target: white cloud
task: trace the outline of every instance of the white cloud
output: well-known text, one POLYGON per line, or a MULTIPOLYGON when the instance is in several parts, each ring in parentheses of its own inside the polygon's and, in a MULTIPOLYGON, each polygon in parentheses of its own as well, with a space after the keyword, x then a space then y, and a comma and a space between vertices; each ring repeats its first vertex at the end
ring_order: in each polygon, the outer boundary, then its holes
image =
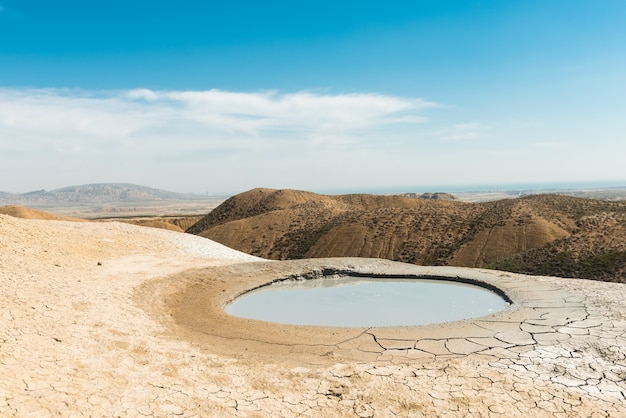
POLYGON ((136 90, 128 93, 129 97, 145 101, 157 106, 164 106, 184 118, 226 131, 233 132, 240 131, 249 134, 257 135, 264 131, 292 129, 311 132, 336 131, 346 131, 394 123, 393 117, 404 111, 414 112, 435 105, 418 99, 410 99, 370 94, 332 95, 319 95, 306 92, 287 94, 279 94, 275 92, 255 93, 241 93, 216 90, 183 92, 156 92, 148 90, 136 90))
MULTIPOLYGON (((226 155, 244 164, 251 154, 270 161, 277 156, 307 159, 311 155, 336 154, 365 147, 369 143, 390 139, 389 133, 395 125, 415 125, 425 121, 421 111, 438 105, 420 99, 374 94, 350 94, 328 95, 305 92, 283 94, 274 91, 246 93, 217 90, 199 91, 158 91, 143 89, 120 91, 92 91, 57 89, 0 89, 0 175, 6 178, 12 170, 31 168, 40 173, 74 172, 77 177, 73 184, 99 180, 108 181, 107 173, 152 172, 158 171, 156 166, 165 162, 182 166, 191 161, 205 160, 206 164, 226 155), (85 171, 93 173, 93 179, 80 180, 85 171)), ((41 183, 51 178, 40 178, 41 183)))
POLYGON ((105 139, 114 143, 131 138, 136 141, 173 140, 185 142, 186 138, 203 139, 208 145, 227 138, 243 141, 276 139, 282 133, 288 133, 291 141, 313 140, 317 137, 366 129, 378 129, 388 124, 403 122, 417 123, 423 121, 415 113, 434 104, 421 100, 369 94, 335 95, 318 95, 307 93, 279 94, 275 92, 259 93, 240 93, 215 90, 195 92, 191 91, 155 91, 143 89, 120 92, 91 92, 64 90, 0 90, 0 131, 15 138, 43 141, 73 141, 83 143, 105 139))
POLYGON ((446 113, 425 124, 427 111, 439 105, 420 99, 377 94, 320 94, 312 92, 281 93, 273 91, 247 93, 217 90, 199 91, 174 91, 141 89, 118 91, 93 91, 58 89, 0 89, 0 191, 24 192, 31 190, 97 182, 129 182, 178 191, 235 192, 258 186, 309 189, 362 188, 405 185, 547 181, 593 176, 598 179, 623 178, 624 141, 618 136, 590 141, 593 125, 580 132, 566 131, 561 123, 526 127, 495 120, 445 123, 454 117, 454 110, 443 108, 446 113))

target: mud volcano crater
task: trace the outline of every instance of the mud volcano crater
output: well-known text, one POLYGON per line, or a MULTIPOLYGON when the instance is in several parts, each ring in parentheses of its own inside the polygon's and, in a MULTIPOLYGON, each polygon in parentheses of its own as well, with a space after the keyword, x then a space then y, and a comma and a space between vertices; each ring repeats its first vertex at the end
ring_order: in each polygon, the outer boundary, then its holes
POLYGON ((486 283, 460 278, 448 278, 423 276, 367 274, 327 271, 320 276, 318 272, 298 277, 274 281, 247 292, 235 299, 224 308, 227 313, 237 317, 255 319, 283 324, 321 326, 354 327, 408 326, 434 324, 479 317, 492 314, 508 307, 511 301, 502 290, 486 283))
POLYGON ((551 292, 546 288, 522 281, 516 276, 494 271, 452 267, 427 267, 376 259, 350 258, 333 258, 284 261, 266 261, 215 267, 188 271, 172 280, 167 280, 169 290, 162 289, 157 292, 166 296, 167 324, 177 337, 189 339, 212 352, 259 361, 276 361, 277 356, 281 356, 281 361, 312 364, 327 364, 338 360, 371 361, 388 355, 413 357, 424 355, 431 356, 433 351, 448 353, 451 349, 465 352, 486 349, 508 344, 501 341, 501 337, 525 343, 526 334, 520 332, 520 324, 531 315, 536 315, 536 301, 545 302, 551 292), (284 281, 330 281, 329 276, 349 276, 351 280, 358 282, 367 279, 393 281, 411 279, 410 281, 433 280, 469 285, 494 296, 503 309, 487 315, 480 313, 471 318, 424 325, 412 324, 394 324, 318 325, 286 324, 234 316, 226 312, 229 304, 251 291, 284 281), (429 345, 428 351, 420 348, 426 340, 429 345), (442 348, 431 349, 430 345, 442 348))

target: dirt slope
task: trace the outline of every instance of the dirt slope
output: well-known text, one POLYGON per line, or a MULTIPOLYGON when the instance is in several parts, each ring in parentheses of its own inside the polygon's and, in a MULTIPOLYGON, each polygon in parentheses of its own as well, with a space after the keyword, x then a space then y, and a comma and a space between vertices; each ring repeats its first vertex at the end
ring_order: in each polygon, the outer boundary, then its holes
POLYGON ((432 200, 403 196, 386 196, 361 194, 329 196, 291 190, 255 189, 232 197, 186 231, 214 240, 243 252, 270 259, 288 259, 330 257, 374 257, 425 265, 448 265, 468 267, 494 267, 507 270, 618 281, 626 281, 626 202, 612 202, 555 195, 539 195, 474 204, 450 200, 432 200), (553 257, 563 257, 562 252, 568 252, 571 268, 555 267, 553 257), (591 268, 577 265, 593 263, 593 274, 582 272, 591 268))
POLYGON ((8 215, 13 217, 27 219, 52 220, 61 220, 79 222, 86 222, 86 220, 77 218, 69 217, 65 217, 56 215, 46 212, 37 210, 21 206, 10 205, 6 206, 0 206, 0 214, 8 215))

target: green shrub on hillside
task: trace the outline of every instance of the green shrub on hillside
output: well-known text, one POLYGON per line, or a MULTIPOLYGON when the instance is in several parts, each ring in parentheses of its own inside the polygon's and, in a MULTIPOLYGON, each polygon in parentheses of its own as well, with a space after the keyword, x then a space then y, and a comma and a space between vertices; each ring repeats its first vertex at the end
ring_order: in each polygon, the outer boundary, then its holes
POLYGON ((489 265, 488 268, 519 273, 549 276, 568 277, 626 283, 626 251, 610 250, 603 253, 576 259, 570 252, 564 251, 556 252, 546 256, 546 252, 541 253, 537 251, 500 260, 489 265))

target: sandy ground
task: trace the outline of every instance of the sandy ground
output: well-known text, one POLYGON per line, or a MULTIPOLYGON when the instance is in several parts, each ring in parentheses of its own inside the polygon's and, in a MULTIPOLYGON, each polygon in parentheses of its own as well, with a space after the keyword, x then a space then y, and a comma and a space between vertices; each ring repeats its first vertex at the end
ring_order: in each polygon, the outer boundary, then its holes
POLYGON ((156 416, 564 416, 626 416, 626 285, 510 275, 505 279, 510 287, 514 280, 524 280, 524 289, 540 285, 552 289, 547 298, 535 297, 521 311, 524 315, 480 323, 484 333, 454 338, 425 334, 397 337, 371 331, 362 334, 363 344, 327 344, 327 337, 335 331, 326 329, 321 343, 314 334, 308 344, 275 344, 275 338, 285 338, 275 328, 266 339, 246 340, 245 327, 233 328, 234 336, 221 327, 190 323, 188 305, 195 304, 191 312, 211 308, 211 285, 236 283, 215 291, 233 292, 243 287, 241 277, 287 272, 279 262, 263 262, 196 236, 117 223, 79 223, 17 219, 0 214, 0 416, 156 416), (372 334, 381 340, 371 350, 372 334))

